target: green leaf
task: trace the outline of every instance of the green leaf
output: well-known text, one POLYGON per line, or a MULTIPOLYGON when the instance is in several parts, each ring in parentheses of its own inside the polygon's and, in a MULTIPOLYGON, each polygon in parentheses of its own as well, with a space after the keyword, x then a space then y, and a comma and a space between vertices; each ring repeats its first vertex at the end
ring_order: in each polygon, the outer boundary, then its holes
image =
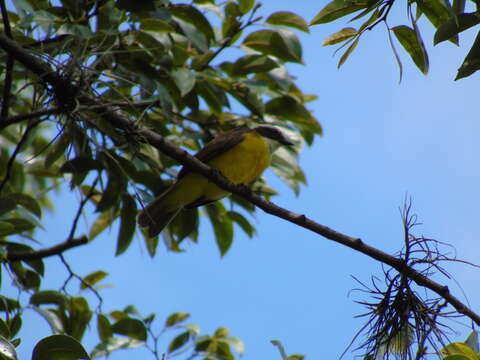
POLYGON ((170 315, 169 315, 165 322, 165 326, 168 327, 172 326, 184 321, 190 317, 190 314, 185 312, 177 312, 170 315))
POLYGON ((438 28, 434 36, 434 45, 439 43, 450 39, 454 37, 460 33, 480 23, 480 16, 475 13, 463 13, 465 14, 460 14, 454 19, 450 19, 446 22, 440 26, 438 28))
POLYGON ((305 127, 315 133, 321 133, 321 129, 320 125, 317 121, 305 107, 294 98, 288 95, 284 95, 275 98, 269 101, 265 106, 266 113, 276 116, 279 120, 287 119, 297 124, 305 127))
POLYGON ((147 330, 143 322, 137 319, 129 318, 124 318, 112 325, 112 331, 115 333, 125 335, 133 339, 145 341, 147 337, 147 330))
POLYGON ((227 213, 230 218, 231 219, 240 226, 245 233, 250 237, 252 237, 255 233, 255 229, 253 225, 241 214, 237 212, 233 211, 228 211, 227 213))
POLYGON ((90 229, 89 238, 90 242, 92 240, 99 234, 112 224, 116 217, 117 216, 112 213, 112 211, 105 211, 99 215, 93 224, 90 229))
POLYGON ((117 242, 117 247, 115 255, 117 256, 123 253, 129 246, 132 240, 135 233, 136 221, 137 209, 135 199, 126 193, 123 197, 122 205, 123 204, 120 215, 121 220, 119 232, 117 242))
POLYGON ((169 225, 170 233, 175 234, 178 242, 182 241, 185 238, 198 229, 199 220, 198 213, 198 209, 184 209, 175 217, 169 225))
POLYGON ((21 218, 8 218, 10 219, 5 219, 1 222, 5 222, 9 223, 13 226, 13 230, 8 234, 13 234, 20 233, 22 232, 31 230, 35 228, 35 225, 31 222, 25 219, 21 218))
POLYGON ((70 325, 67 329, 67 333, 77 339, 81 339, 92 316, 92 312, 89 308, 89 305, 85 298, 81 297, 74 297, 70 299, 69 309, 70 315, 70 325))
POLYGON ((108 339, 112 337, 113 333, 110 322, 106 316, 102 314, 98 314, 97 317, 97 329, 99 336, 99 337, 102 341, 106 341, 108 339))
POLYGON ((76 173, 87 172, 93 170, 101 170, 103 167, 101 163, 97 160, 90 158, 82 157, 78 157, 67 161, 60 167, 59 171, 63 173, 76 173))
POLYGON ((15 226, 9 222, 3 221, 0 220, 0 236, 3 236, 11 234, 15 232, 15 226))
POLYGON ((113 351, 121 349, 134 348, 139 347, 144 345, 144 342, 129 338, 121 338, 111 337, 104 341, 103 341, 94 348, 92 352, 92 358, 96 358, 104 356, 108 356, 113 351))
POLYGON ((153 0, 139 0, 135 1, 127 0, 117 0, 115 6, 119 9, 133 12, 154 11, 155 11, 155 1, 153 0))
MULTIPOLYGON (((13 210, 16 206, 16 202, 12 199, 8 197, 4 197, 6 198, 0 198, 0 216, 1 216, 13 210)), ((2 230, 1 229, 1 224, 0 227, 0 234, 2 230)))
POLYGON ((89 355, 80 343, 72 337, 65 335, 61 335, 54 335, 44 338, 37 343, 33 350, 32 356, 32 360, 67 360, 90 359, 89 355))
POLYGON ((357 37, 350 45, 341 57, 337 66, 339 68, 343 65, 351 54, 355 49, 359 42, 360 38, 361 37, 357 37))
MULTIPOLYGON (((14 345, 4 337, 0 335, 0 358, 3 360, 3 359, 8 360, 16 360, 17 358, 17 354, 14 345)), ((35 360, 37 359, 32 359, 35 360)))
POLYGON ((171 353, 185 345, 189 340, 190 338, 190 333, 189 331, 185 331, 174 338, 170 343, 168 347, 168 352, 171 353))
POLYGON ((280 30, 276 31, 270 30, 259 30, 248 35, 244 40, 242 44, 250 48, 267 55, 272 55, 284 61, 302 63, 302 48, 297 36, 293 32, 285 30, 280 30))
POLYGON ((140 21, 140 29, 144 31, 149 31, 161 33, 168 33, 173 32, 175 31, 174 27, 167 22, 159 19, 153 18, 142 18, 140 21))
POLYGON ((266 23, 276 25, 280 25, 292 27, 308 33, 309 31, 308 25, 303 18, 296 14, 292 12, 284 11, 280 11, 272 14, 266 19, 266 23))
POLYGON ((209 41, 214 40, 215 38, 214 31, 210 23, 204 15, 195 7, 190 5, 182 4, 175 4, 170 7, 172 14, 176 17, 181 19, 195 26, 197 30, 203 33, 209 41))
POLYGON ((255 3, 255 0, 238 0, 238 7, 242 15, 249 13, 247 12, 251 11, 255 3))
POLYGON ((335 33, 330 35, 323 41, 322 46, 324 46, 333 45, 344 41, 358 34, 357 30, 351 27, 346 27, 335 33))
POLYGON ((35 311, 45 319, 50 326, 52 331, 52 332, 61 333, 65 332, 65 325, 62 321, 62 320, 57 313, 53 310, 45 309, 35 306, 31 306, 33 309, 35 311))
POLYGON ((37 216, 39 218, 41 218, 42 212, 41 207, 37 200, 31 196, 23 193, 12 193, 14 194, 9 194, 8 197, 16 202, 16 204, 20 205, 30 212, 37 216))
POLYGON ((171 72, 171 76, 176 85, 180 91, 182 97, 190 92, 194 88, 196 81, 195 73, 191 72, 189 69, 183 68, 177 68, 171 72))
POLYGON ((367 7, 370 3, 366 0, 334 0, 325 6, 313 19, 310 24, 311 26, 313 25, 331 22, 339 18, 362 9, 367 7))
POLYGON ((12 312, 15 310, 20 308, 20 305, 18 301, 13 299, 8 298, 4 296, 0 295, 0 311, 5 312, 12 312))
POLYGON ((96 208, 96 212, 101 212, 105 211, 109 209, 118 203, 121 194, 122 194, 124 186, 123 178, 120 178, 116 176, 112 176, 113 174, 109 176, 106 189, 102 194, 102 196, 96 208))
POLYGON ((395 35, 401 44, 410 56, 416 65, 424 74, 428 73, 429 65, 428 56, 424 49, 423 44, 416 31, 404 25, 403 25, 392 28, 395 35))
POLYGON ((217 244, 220 251, 221 256, 224 256, 231 246, 233 242, 233 222, 229 218, 225 216, 226 212, 221 202, 215 202, 217 203, 210 204, 206 206, 207 213, 213 226, 214 231, 217 244))
MULTIPOLYGON (((1 350, 2 344, 1 340, 4 336, 7 339, 11 337, 10 332, 9 326, 7 324, 1 317, 0 320, 0 353, 1 355, 1 350)), ((0 355, 0 359, 2 359, 3 360, 1 356, 0 355)))
POLYGON ((252 73, 267 72, 279 66, 280 65, 269 57, 264 55, 247 55, 238 59, 234 64, 232 70, 232 76, 241 76, 246 75, 252 73))
POLYGON ((83 278, 83 282, 80 285, 80 289, 83 290, 89 287, 85 284, 87 284, 91 287, 92 287, 99 282, 105 278, 108 274, 108 273, 102 270, 98 270, 90 274, 83 278))
POLYGON ((447 8, 446 3, 442 0, 416 0, 416 3, 419 8, 427 17, 430 22, 437 28, 446 22, 451 18, 449 9, 447 8))
POLYGON ((32 295, 30 299, 30 303, 36 306, 44 304, 55 304, 61 307, 66 305, 67 301, 68 301, 65 295, 57 291, 51 290, 45 290, 43 291, 39 291, 32 295))

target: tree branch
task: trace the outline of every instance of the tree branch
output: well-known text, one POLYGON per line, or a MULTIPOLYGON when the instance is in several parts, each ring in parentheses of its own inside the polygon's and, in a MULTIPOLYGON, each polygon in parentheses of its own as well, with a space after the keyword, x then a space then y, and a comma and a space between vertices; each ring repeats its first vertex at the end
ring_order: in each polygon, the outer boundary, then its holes
POLYGON ((61 254, 65 251, 75 247, 83 245, 89 242, 87 236, 82 236, 82 237, 65 241, 52 247, 40 250, 32 251, 28 251, 8 252, 6 256, 6 261, 16 261, 35 260, 43 258, 61 254))
MULTIPOLYGON (((9 107, 11 95, 11 89, 13 77, 14 56, 9 53, 7 57, 6 70, 3 91, 3 97, 2 106, 0 116, 0 123, 3 123, 7 119, 9 111, 9 107)), ((4 30, 5 33, 8 38, 12 38, 10 26, 7 9, 4 0, 0 0, 0 9, 2 14, 2 18, 4 30)))
MULTIPOLYGON (((361 239, 343 234, 318 223, 308 218, 304 215, 289 211, 252 193, 249 188, 232 184, 216 170, 211 168, 194 157, 187 152, 175 146, 156 133, 140 126, 119 114, 113 109, 106 109, 102 116, 115 127, 132 134, 136 134, 140 140, 151 145, 180 163, 201 174, 222 188, 243 197, 266 212, 302 227, 331 240, 360 252, 374 259, 390 266, 411 279, 420 286, 426 287, 442 297, 455 308, 457 312, 470 318, 478 325, 480 325, 480 315, 476 313, 449 292, 448 288, 426 277, 408 265, 402 260, 364 243, 361 239)), ((59 102, 65 98, 56 91, 68 90, 71 95, 74 91, 73 86, 53 71, 46 63, 30 54, 25 50, 4 36, 0 34, 0 46, 15 56, 16 60, 41 77, 46 82, 52 86, 59 102)), ((101 105, 101 101, 80 93, 76 99, 81 105, 101 105)))
POLYGON ((61 112, 61 108, 59 107, 53 107, 53 108, 42 110, 37 111, 29 113, 18 115, 8 117, 7 119, 1 122, 0 123, 0 130, 2 130, 7 127, 13 124, 19 123, 23 121, 32 119, 43 116, 48 115, 56 114, 61 112))

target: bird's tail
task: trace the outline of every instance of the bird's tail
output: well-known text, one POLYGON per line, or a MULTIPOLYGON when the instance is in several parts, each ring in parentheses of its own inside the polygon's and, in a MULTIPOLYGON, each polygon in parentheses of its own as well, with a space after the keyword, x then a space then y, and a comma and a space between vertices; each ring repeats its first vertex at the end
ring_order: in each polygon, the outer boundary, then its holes
POLYGON ((137 220, 140 227, 147 228, 149 237, 157 236, 173 219, 180 211, 182 207, 179 207, 169 201, 171 197, 171 188, 154 200, 140 212, 137 220))

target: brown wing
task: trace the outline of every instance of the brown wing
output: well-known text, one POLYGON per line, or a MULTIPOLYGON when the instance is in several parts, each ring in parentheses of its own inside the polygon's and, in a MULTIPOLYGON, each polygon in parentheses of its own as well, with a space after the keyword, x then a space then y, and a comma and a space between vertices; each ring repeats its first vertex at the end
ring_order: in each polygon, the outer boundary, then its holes
MULTIPOLYGON (((242 141, 245 133, 252 131, 251 129, 245 127, 241 127, 221 134, 217 136, 206 145, 198 152, 194 156, 198 159, 205 163, 206 163, 223 153, 230 149, 242 141)), ((190 171, 186 167, 182 167, 178 175, 178 179, 184 176, 190 171)))

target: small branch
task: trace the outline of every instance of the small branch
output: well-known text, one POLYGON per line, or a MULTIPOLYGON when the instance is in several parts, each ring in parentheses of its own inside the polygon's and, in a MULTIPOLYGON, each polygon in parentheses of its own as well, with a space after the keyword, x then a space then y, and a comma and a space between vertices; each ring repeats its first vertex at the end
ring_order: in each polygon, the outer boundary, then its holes
POLYGON ((89 242, 87 236, 82 236, 82 237, 65 241, 59 244, 52 247, 40 250, 32 251, 28 251, 8 252, 6 256, 6 261, 18 261, 35 260, 61 254, 65 251, 75 247, 83 245, 89 242))
POLYGON ((61 261, 67 270, 69 274, 68 278, 67 278, 62 286, 61 290, 66 293, 67 293, 66 288, 71 279, 75 278, 76 279, 80 281, 80 283, 94 293, 94 294, 97 298, 99 302, 97 309, 100 313, 102 312, 101 307, 102 309, 103 300, 98 291, 94 288, 88 283, 80 276, 73 271, 71 267, 66 260, 63 254, 64 253, 60 253, 58 254, 57 254, 60 258, 61 261))
POLYGON ((2 130, 7 127, 11 125, 15 124, 28 120, 36 118, 47 115, 51 115, 60 113, 62 109, 60 108, 62 107, 53 107, 53 108, 42 110, 37 111, 29 113, 13 116, 10 117, 1 122, 0 123, 0 130, 2 130))

